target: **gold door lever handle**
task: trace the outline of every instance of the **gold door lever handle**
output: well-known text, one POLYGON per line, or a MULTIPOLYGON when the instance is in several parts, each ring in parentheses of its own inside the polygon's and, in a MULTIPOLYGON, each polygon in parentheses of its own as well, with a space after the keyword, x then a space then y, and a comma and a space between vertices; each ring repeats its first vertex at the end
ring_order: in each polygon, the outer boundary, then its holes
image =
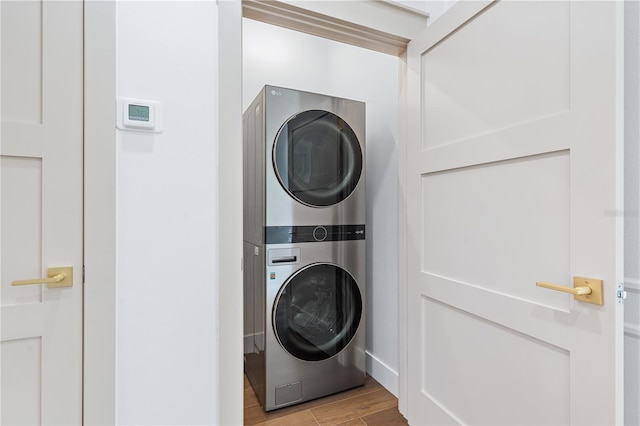
POLYGON ((26 280, 18 280, 12 282, 12 286, 30 285, 37 284, 47 284, 48 288, 69 287, 73 285, 73 267, 59 267, 57 268, 48 268, 47 278, 43 278, 26 280))
POLYGON ((541 287, 574 295, 574 299, 585 302, 594 304, 603 305, 603 280, 579 277, 574 277, 574 287, 568 287, 545 282, 536 282, 536 286, 541 287))
POLYGON ((563 292, 568 293, 575 295, 587 295, 592 293, 592 289, 587 286, 580 286, 572 288, 554 284, 543 282, 536 282, 537 286, 549 289, 563 292))

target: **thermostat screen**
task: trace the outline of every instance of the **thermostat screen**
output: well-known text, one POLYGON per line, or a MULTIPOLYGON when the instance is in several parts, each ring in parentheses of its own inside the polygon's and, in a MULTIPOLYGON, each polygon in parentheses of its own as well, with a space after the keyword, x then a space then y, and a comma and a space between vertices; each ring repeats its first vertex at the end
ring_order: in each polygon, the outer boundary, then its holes
POLYGON ((148 122, 150 117, 149 114, 150 109, 149 106, 145 106, 132 104, 128 104, 128 116, 129 120, 148 122))

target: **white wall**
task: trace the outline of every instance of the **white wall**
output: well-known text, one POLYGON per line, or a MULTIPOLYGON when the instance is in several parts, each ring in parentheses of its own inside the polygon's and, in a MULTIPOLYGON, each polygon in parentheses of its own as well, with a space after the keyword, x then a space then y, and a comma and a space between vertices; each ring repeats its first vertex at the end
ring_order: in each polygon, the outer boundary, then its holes
POLYGON ((116 143, 117 155, 117 327, 116 419, 118 424, 215 424, 218 417, 217 374, 218 341, 217 336, 217 185, 217 35, 217 7, 215 2, 142 2, 118 1, 117 6, 117 96, 156 100, 164 104, 164 131, 159 135, 118 131, 116 143))
POLYGON ((250 20, 243 19, 244 108, 246 108, 265 83, 364 101, 366 106, 367 261, 366 308, 367 353, 368 371, 382 384, 397 395, 398 377, 398 261, 397 138, 398 84, 398 58, 250 20))
POLYGON ((625 285, 627 289, 628 298, 625 304, 625 425, 640 425, 640 166, 640 3, 636 1, 625 1, 625 225, 625 285))

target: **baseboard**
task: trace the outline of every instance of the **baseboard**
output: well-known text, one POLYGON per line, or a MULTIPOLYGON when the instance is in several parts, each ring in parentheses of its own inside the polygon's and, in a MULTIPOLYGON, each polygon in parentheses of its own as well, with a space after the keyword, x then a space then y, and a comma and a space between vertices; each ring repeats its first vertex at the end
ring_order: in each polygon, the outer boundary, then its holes
POLYGON ((366 350, 366 369, 368 374, 395 396, 398 397, 399 373, 367 351, 366 350))

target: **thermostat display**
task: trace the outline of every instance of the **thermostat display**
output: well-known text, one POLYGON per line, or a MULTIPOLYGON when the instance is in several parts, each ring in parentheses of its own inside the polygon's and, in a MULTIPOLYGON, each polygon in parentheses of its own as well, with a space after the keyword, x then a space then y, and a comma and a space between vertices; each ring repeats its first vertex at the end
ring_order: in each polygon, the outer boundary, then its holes
POLYGON ((130 104, 128 106, 128 116, 129 120, 138 121, 149 122, 150 118, 149 112, 151 107, 147 106, 130 104))
POLYGON ((123 130, 147 132, 153 132, 158 133, 162 131, 162 114, 161 103, 154 101, 139 100, 135 99, 119 98, 117 104, 117 128, 123 130))

